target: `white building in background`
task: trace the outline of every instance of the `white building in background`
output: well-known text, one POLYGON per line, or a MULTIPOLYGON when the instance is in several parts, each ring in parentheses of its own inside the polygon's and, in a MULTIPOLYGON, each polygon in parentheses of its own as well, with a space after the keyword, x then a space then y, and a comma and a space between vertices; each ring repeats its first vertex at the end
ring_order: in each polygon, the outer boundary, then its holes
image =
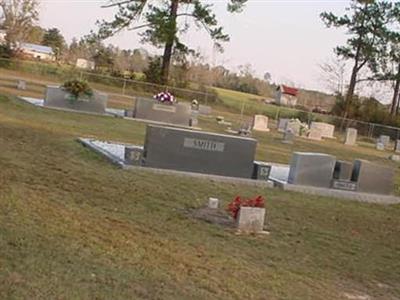
POLYGON ((76 62, 76 67, 83 69, 94 70, 95 68, 95 62, 87 60, 82 58, 78 58, 76 62))
POLYGON ((19 46, 19 50, 25 55, 30 56, 33 58, 41 60, 53 61, 55 60, 55 56, 53 51, 51 47, 34 44, 28 43, 21 43, 19 46))
POLYGON ((0 44, 4 44, 5 42, 6 33, 5 30, 0 30, 0 44))
POLYGON ((292 107, 296 106, 297 102, 298 89, 290 87, 283 85, 279 85, 276 91, 276 104, 284 106, 287 106, 292 107))

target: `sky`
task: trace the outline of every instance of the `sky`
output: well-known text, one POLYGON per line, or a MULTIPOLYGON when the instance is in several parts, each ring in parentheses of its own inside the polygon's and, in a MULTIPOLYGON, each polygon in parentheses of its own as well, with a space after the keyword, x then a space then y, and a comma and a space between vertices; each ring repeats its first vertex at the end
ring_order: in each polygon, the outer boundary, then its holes
MULTIPOLYGON (((258 76, 262 78, 264 72, 269 72, 272 76, 272 80, 277 83, 289 83, 298 87, 319 90, 326 90, 318 65, 333 56, 333 47, 345 43, 346 37, 344 30, 326 29, 319 16, 322 11, 329 11, 339 14, 343 14, 350 1, 320 0, 293 0, 289 1, 281 0, 249 0, 243 12, 239 14, 231 14, 226 11, 226 0, 221 0, 207 1, 213 4, 220 23, 231 38, 229 43, 224 44, 225 53, 217 53, 213 49, 213 44, 205 32, 194 28, 187 33, 183 38, 193 49, 199 50, 208 62, 212 64, 223 65, 228 68, 236 71, 238 66, 250 63, 258 76)), ((108 1, 94 0, 41 0, 40 25, 46 28, 55 27, 59 28, 68 42, 74 37, 79 38, 96 28, 96 20, 113 18, 114 9, 100 7, 108 1)), ((142 45, 137 31, 125 31, 105 41, 125 49, 144 48, 156 54, 157 50, 148 45, 142 45)))

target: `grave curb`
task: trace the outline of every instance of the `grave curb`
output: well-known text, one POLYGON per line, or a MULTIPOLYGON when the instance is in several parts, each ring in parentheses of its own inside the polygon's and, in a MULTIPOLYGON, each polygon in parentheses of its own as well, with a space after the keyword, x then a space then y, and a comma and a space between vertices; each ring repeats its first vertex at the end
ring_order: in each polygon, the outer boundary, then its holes
POLYGON ((298 192, 306 194, 316 195, 320 196, 331 197, 346 200, 355 200, 361 202, 381 204, 389 205, 394 204, 400 204, 400 198, 392 195, 387 195, 371 194, 358 192, 338 190, 330 188, 323 188, 308 186, 290 184, 274 179, 273 179, 275 187, 282 189, 280 190, 298 192))
POLYGON ((207 179, 219 182, 241 184, 250 185, 252 186, 270 188, 274 188, 274 183, 271 181, 266 181, 251 179, 224 176, 208 174, 180 171, 168 169, 163 169, 146 167, 140 166, 127 165, 123 164, 122 169, 127 170, 132 170, 145 171, 154 173, 159 174, 169 174, 184 177, 190 176, 188 177, 207 179))

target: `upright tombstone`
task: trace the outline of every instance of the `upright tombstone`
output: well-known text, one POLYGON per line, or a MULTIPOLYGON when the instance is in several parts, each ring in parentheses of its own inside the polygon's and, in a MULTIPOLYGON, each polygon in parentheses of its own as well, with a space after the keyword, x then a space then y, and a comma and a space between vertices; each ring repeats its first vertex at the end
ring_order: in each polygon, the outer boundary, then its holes
POLYGON ((108 95, 95 91, 92 97, 84 97, 76 99, 69 93, 61 88, 57 86, 47 86, 44 102, 44 106, 53 107, 64 109, 70 109, 80 111, 90 112, 95 113, 104 114, 107 106, 108 95))
POLYGON ((353 146, 356 145, 357 135, 357 129, 351 128, 347 128, 346 133, 345 141, 345 145, 353 146))
POLYGON ((252 178, 253 172, 253 167, 257 141, 251 138, 211 133, 168 127, 154 126, 147 126, 144 149, 144 165, 148 167, 200 173, 245 178, 252 178))
POLYGON ((190 125, 191 115, 191 109, 189 104, 183 103, 165 104, 152 99, 137 97, 133 114, 134 118, 143 119, 159 122, 173 124, 175 125, 188 126, 190 125))
POLYGON ((400 153, 400 140, 396 140, 395 147, 394 151, 397 153, 400 153))
POLYGON ((380 151, 384 151, 385 149, 385 145, 381 142, 378 140, 376 144, 376 149, 380 151))
POLYGON ((17 85, 17 89, 22 90, 26 90, 26 81, 24 80, 18 80, 17 85))
POLYGON ((326 138, 334 138, 334 134, 335 126, 327 123, 319 122, 312 122, 311 125, 310 129, 316 129, 320 131, 321 133, 321 137, 326 138))
POLYGON ((390 142, 390 136, 384 135, 380 135, 380 137, 378 139, 378 143, 382 143, 383 144, 385 148, 389 146, 390 142))
POLYGON ((270 131, 268 127, 268 117, 267 117, 263 115, 255 115, 254 117, 253 126, 253 130, 265 132, 269 132, 270 131))
POLYGON ((239 211, 237 221, 237 228, 240 232, 253 233, 259 233, 263 231, 264 224, 265 218, 265 208, 253 207, 246 207, 242 206, 239 211))
POLYGON ((326 154, 318 153, 314 153, 294 152, 290 166, 289 176, 288 179, 288 183, 293 184, 309 186, 330 188, 336 160, 336 157, 326 154))
POLYGON ((388 195, 393 192, 394 184, 394 178, 395 172, 392 168, 369 162, 365 160, 355 160, 354 165, 352 176, 352 181, 357 182, 358 184, 358 191, 361 192, 376 194, 383 194, 388 195))
POLYGON ((321 129, 313 127, 315 128, 311 128, 308 135, 308 139, 319 141, 323 140, 322 139, 322 134, 321 129))
POLYGON ((283 137, 282 143, 289 144, 293 144, 294 138, 295 140, 295 136, 292 130, 290 129, 289 129, 285 131, 283 137))
POLYGON ((280 118, 278 121, 278 128, 277 128, 279 132, 285 132, 287 125, 287 124, 290 120, 291 119, 284 118, 280 118))
POLYGON ((289 120, 287 124, 286 123, 285 131, 289 130, 293 131, 292 132, 295 136, 299 136, 300 134, 302 124, 301 123, 298 119, 294 119, 296 120, 289 120))

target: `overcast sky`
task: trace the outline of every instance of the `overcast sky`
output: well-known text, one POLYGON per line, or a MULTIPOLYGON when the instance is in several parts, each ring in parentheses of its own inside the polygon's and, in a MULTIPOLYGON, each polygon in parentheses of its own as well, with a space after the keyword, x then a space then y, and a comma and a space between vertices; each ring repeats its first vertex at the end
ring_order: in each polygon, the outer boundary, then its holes
MULTIPOLYGON (((225 50, 223 54, 214 54, 213 45, 205 32, 193 29, 183 38, 195 49, 199 50, 211 63, 222 64, 231 69, 249 62, 260 77, 266 72, 270 72, 274 82, 280 82, 293 83, 300 87, 322 90, 326 89, 321 79, 318 64, 325 60, 333 55, 332 51, 335 46, 344 42, 346 38, 344 31, 332 29, 326 29, 320 19, 319 14, 324 11, 330 11, 343 14, 350 1, 318 0, 313 1, 255 0, 249 0, 243 13, 233 15, 226 12, 226 2, 222 0, 208 1, 214 4, 216 13, 221 23, 232 40, 224 46, 225 50)), ((100 6, 108 1, 94 0, 41 0, 41 25, 46 28, 58 27, 69 42, 74 37, 81 37, 96 28, 95 23, 97 19, 110 19, 113 15, 113 9, 105 9, 100 6)), ((132 48, 144 47, 152 53, 157 51, 149 46, 140 44, 137 31, 124 32, 106 41, 122 48, 132 48)))

